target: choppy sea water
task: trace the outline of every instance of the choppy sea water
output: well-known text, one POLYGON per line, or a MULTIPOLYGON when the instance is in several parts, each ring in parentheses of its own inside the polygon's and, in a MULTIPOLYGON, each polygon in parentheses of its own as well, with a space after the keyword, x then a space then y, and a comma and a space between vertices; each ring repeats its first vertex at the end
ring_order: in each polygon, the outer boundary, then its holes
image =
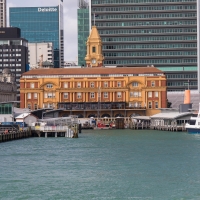
POLYGON ((191 135, 181 132, 168 132, 145 130, 85 130, 80 134, 78 139, 62 138, 32 138, 4 143, 0 143, 0 199, 5 200, 59 200, 63 199, 76 200, 108 200, 112 199, 121 200, 131 199, 150 200, 200 200, 200 135, 191 135))

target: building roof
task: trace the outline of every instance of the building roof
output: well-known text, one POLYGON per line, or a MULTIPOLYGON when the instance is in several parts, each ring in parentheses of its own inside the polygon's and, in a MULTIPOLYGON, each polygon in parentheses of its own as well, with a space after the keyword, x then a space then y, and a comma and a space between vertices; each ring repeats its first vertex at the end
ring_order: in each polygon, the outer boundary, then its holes
POLYGON ((14 113, 16 114, 29 113, 30 111, 30 109, 26 108, 20 108, 14 107, 14 113))
MULTIPOLYGON (((172 104, 172 108, 179 108, 180 103, 181 104, 183 104, 184 101, 185 91, 178 91, 170 92, 172 91, 168 92, 167 91, 167 96, 168 102, 171 102, 172 104)), ((191 100, 190 101, 192 104, 192 110, 194 110, 198 111, 199 109, 199 94, 198 90, 191 90, 190 92, 190 96, 191 100)))
POLYGON ((92 39, 97 39, 101 40, 101 38, 99 34, 96 26, 92 26, 92 29, 88 38, 88 41, 92 39))
POLYGON ((55 109, 51 110, 47 110, 44 114, 52 113, 53 112, 57 112, 65 110, 63 109, 55 109))
POLYGON ((14 118, 18 119, 22 119, 23 117, 23 119, 30 115, 32 113, 22 113, 24 114, 20 114, 14 118))
POLYGON ((36 117, 34 118, 38 118, 36 116, 30 113, 24 113, 22 114, 21 114, 15 117, 17 119, 24 119, 29 116, 31 116, 29 115, 36 117))
POLYGON ((100 75, 119 74, 152 74, 157 73, 162 74, 164 73, 160 70, 154 67, 125 67, 111 68, 99 67, 96 67, 92 68, 62 68, 40 69, 34 69, 29 71, 22 74, 22 76, 26 76, 35 75, 35 76, 40 75, 100 75))
POLYGON ((132 119, 145 120, 150 120, 150 116, 135 116, 131 117, 132 119))
POLYGON ((162 113, 163 112, 156 114, 150 117, 152 119, 175 119, 187 116, 192 116, 193 113, 191 112, 182 112, 184 113, 176 112, 166 112, 162 113))

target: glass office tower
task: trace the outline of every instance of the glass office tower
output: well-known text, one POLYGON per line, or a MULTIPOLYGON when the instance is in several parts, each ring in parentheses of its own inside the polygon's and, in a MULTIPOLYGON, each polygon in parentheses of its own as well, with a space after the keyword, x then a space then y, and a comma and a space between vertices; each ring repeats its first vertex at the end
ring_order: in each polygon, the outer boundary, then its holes
POLYGON ((93 14, 96 13, 96 24, 103 43, 103 51, 105 59, 104 64, 106 65, 129 66, 154 66, 166 72, 167 80, 168 90, 185 90, 188 80, 190 80, 190 89, 197 89, 197 15, 196 0, 113 0, 91 0, 91 22, 93 25, 93 14))
POLYGON ((79 0, 79 9, 77 10, 78 26, 78 65, 81 66, 86 66, 85 59, 86 54, 87 52, 86 45, 87 39, 89 36, 89 6, 87 2, 88 1, 83 0, 79 0))
POLYGON ((62 0, 59 6, 53 7, 13 7, 9 9, 10 19, 10 26, 15 27, 19 27, 21 30, 21 36, 26 39, 30 42, 53 42, 53 44, 54 52, 49 52, 49 54, 54 54, 54 67, 57 68, 62 67, 64 64, 64 42, 63 17, 62 0))

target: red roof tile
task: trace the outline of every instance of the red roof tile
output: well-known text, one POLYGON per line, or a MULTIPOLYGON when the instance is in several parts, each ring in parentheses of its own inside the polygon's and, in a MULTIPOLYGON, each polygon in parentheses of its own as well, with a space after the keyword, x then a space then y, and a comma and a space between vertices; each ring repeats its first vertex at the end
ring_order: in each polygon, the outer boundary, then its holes
POLYGON ((30 75, 36 75, 34 76, 41 75, 94 75, 98 74, 96 75, 102 74, 100 75, 117 74, 146 74, 159 73, 163 73, 162 71, 154 67, 123 67, 111 68, 100 67, 96 68, 59 68, 41 69, 34 69, 29 71, 22 74, 22 76, 25 75, 25 76, 30 75))

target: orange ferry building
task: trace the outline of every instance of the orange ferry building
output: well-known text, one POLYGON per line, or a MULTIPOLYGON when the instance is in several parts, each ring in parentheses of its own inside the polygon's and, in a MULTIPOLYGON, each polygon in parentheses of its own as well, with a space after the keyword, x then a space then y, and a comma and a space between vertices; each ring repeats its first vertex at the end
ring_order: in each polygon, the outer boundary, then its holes
POLYGON ((61 68, 57 69, 53 68, 49 69, 35 69, 22 74, 20 81, 20 108, 29 108, 33 110, 45 108, 59 109, 63 109, 62 116, 77 115, 80 117, 113 117, 122 116, 127 117, 135 115, 145 115, 149 116, 160 112, 159 108, 167 108, 166 78, 163 72, 154 67, 104 67, 103 62, 104 58, 102 54, 102 43, 98 33, 97 28, 93 26, 87 42, 87 54, 85 58, 87 66, 82 68, 61 68))
POLYGON ((23 74, 20 80, 20 90, 21 108, 29 108, 33 110, 44 108, 60 108, 64 109, 63 115, 75 114, 83 117, 96 116, 98 112, 101 113, 101 117, 107 116, 107 117, 139 115, 151 115, 159 112, 158 108, 166 108, 167 99, 166 94, 166 79, 163 72, 153 67, 135 67, 113 68, 99 67, 97 68, 70 68, 48 69, 37 69, 29 71, 23 74))

